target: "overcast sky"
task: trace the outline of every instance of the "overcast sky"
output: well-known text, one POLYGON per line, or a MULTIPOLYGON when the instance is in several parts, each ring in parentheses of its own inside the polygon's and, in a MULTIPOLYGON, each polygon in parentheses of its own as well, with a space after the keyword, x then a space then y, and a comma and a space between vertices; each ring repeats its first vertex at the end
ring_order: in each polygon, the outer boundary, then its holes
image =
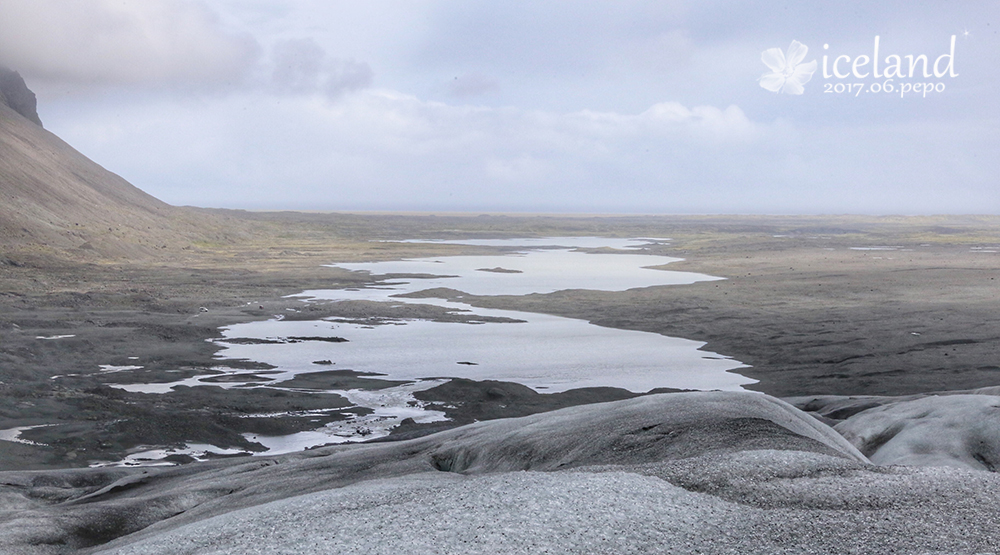
POLYGON ((996 1, 725 2, 709 0, 505 1, 163 0, 0 0, 0 63, 20 71, 39 98, 39 114, 46 127, 107 168, 171 204, 260 209, 669 213, 1000 213, 1000 3, 996 1), (809 48, 803 58, 785 61, 791 77, 775 77, 761 55, 774 47, 787 54, 793 39, 809 48), (761 84, 799 79, 814 59, 818 68, 797 94, 767 91, 761 84), (871 62, 879 36, 879 79, 871 62), (924 77, 920 55, 927 56, 930 77, 924 77), (908 55, 915 61, 914 76, 909 78, 908 55))

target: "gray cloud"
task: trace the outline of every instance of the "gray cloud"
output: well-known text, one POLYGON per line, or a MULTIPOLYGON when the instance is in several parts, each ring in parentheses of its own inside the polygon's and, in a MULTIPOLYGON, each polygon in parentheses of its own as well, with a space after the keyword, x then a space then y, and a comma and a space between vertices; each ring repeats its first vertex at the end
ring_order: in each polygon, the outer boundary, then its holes
POLYGON ((242 82, 248 75, 259 57, 259 45, 249 34, 226 32, 215 14, 203 2, 178 0, 76 0, 69 2, 58 0, 0 0, 0 62, 17 69, 27 77, 36 81, 81 87, 126 86, 158 87, 221 86, 242 82))
MULTIPOLYGON (((333 2, 325 0, 211 0, 223 21, 220 25, 203 4, 185 3, 185 10, 209 14, 191 27, 210 37, 194 44, 229 44, 242 39, 230 29, 246 29, 262 47, 251 61, 230 64, 244 80, 225 94, 166 97, 123 89, 107 102, 39 95, 46 125, 91 156, 169 202, 217 206, 350 209, 731 212, 1000 212, 994 177, 1000 173, 996 63, 999 3, 981 0, 958 3, 867 2, 774 4, 765 2, 623 0, 611 3, 445 0, 425 2, 333 2), (756 81, 766 70, 760 52, 798 39, 810 47, 808 60, 822 57, 824 42, 836 53, 869 54, 875 33, 881 35, 885 52, 938 54, 956 32, 960 34, 956 65, 961 76, 947 82, 947 91, 932 98, 869 94, 857 97, 823 93, 830 81, 815 75, 802 96, 776 95, 762 89, 756 81)), ((0 0, 0 30, 14 29, 11 0, 0 0)), ((103 7, 104 24, 114 27, 111 4, 86 0, 80 4, 103 7)), ((198 80, 178 73, 166 85, 190 83, 198 80)), ((153 0, 148 4, 179 7, 180 3, 153 0)), ((56 3, 39 0, 43 13, 56 3)), ((176 28, 169 17, 158 25, 176 28)))
POLYGON ((312 38, 282 40, 273 46, 272 57, 273 70, 271 74, 271 85, 275 91, 285 94, 311 94, 319 92, 331 97, 336 97, 345 92, 370 86, 373 79, 373 72, 367 64, 355 61, 329 57, 322 47, 312 38))
POLYGON ((671 0, 656 2, 629 0, 605 3, 541 2, 526 0, 512 0, 504 3, 449 1, 437 3, 430 13, 434 38, 414 53, 425 64, 490 65, 514 69, 523 75, 543 73, 562 75, 617 62, 641 63, 647 52, 657 59, 664 55, 677 58, 684 49, 672 41, 662 42, 661 38, 682 25, 683 3, 671 0))
POLYGON ((294 94, 299 94, 315 92, 319 88, 320 73, 323 68, 326 53, 313 39, 299 39, 297 40, 285 40, 275 45, 272 50, 272 62, 274 66, 271 78, 272 84, 277 91, 294 94))

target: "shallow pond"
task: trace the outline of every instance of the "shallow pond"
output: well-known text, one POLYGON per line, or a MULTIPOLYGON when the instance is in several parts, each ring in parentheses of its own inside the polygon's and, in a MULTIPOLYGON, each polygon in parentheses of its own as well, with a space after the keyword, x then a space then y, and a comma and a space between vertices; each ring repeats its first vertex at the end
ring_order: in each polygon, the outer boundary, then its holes
MULTIPOLYGON (((291 321, 281 318, 235 325, 222 329, 220 367, 229 359, 246 359, 276 366, 265 387, 282 387, 282 382, 298 375, 333 369, 378 374, 377 378, 410 383, 381 391, 335 391, 358 405, 374 409, 376 414, 319 430, 278 438, 252 437, 276 453, 327 443, 360 440, 384 435, 404 417, 425 423, 443 418, 440 412, 422 410, 411 392, 436 386, 442 378, 489 379, 521 383, 545 394, 583 387, 613 386, 641 393, 656 388, 737 390, 755 381, 732 371, 746 365, 732 359, 700 349, 705 343, 649 333, 596 326, 585 321, 537 313, 477 308, 461 302, 461 295, 531 295, 573 289, 616 291, 645 287, 684 284, 722 279, 708 275, 664 270, 663 266, 680 259, 644 253, 642 249, 665 239, 560 238, 450 241, 441 242, 496 247, 496 255, 439 257, 368 263, 335 264, 331 266, 371 274, 371 287, 306 291, 297 296, 310 300, 339 301, 365 300, 399 305, 430 304, 469 316, 462 323, 412 319, 382 319, 376 324, 338 320, 291 321), (400 296, 440 288, 448 289, 450 299, 400 296), (364 427, 365 435, 352 435, 348 429, 364 427)), ((196 377, 172 384, 139 384, 115 386, 132 391, 164 392, 176 385, 209 385, 196 377)), ((235 370, 223 387, 245 387, 255 380, 241 382, 235 370)))
POLYGON ((654 269, 679 259, 631 252, 655 240, 587 238, 553 238, 524 240, 452 241, 456 243, 518 248, 513 252, 489 256, 458 256, 369 263, 335 264, 339 268, 370 273, 376 281, 381 276, 394 275, 368 288, 305 291, 300 297, 328 300, 362 300, 401 303, 431 304, 476 315, 483 319, 463 323, 400 319, 379 325, 330 321, 311 322, 276 320, 235 325, 223 330, 225 339, 269 339, 295 337, 340 337, 347 342, 308 341, 272 344, 224 344, 220 357, 249 359, 294 372, 317 371, 312 361, 329 360, 339 368, 383 374, 389 380, 413 380, 436 377, 458 377, 480 380, 489 379, 521 383, 542 392, 557 392, 575 388, 606 386, 644 392, 658 387, 735 390, 755 381, 729 371, 744 366, 738 361, 700 350, 704 343, 651 333, 602 327, 580 320, 535 313, 476 308, 456 300, 399 296, 441 287, 473 295, 524 295, 572 289, 619 291, 642 287, 683 284, 722 279, 702 274, 654 269), (579 248, 616 250, 589 251, 579 248))

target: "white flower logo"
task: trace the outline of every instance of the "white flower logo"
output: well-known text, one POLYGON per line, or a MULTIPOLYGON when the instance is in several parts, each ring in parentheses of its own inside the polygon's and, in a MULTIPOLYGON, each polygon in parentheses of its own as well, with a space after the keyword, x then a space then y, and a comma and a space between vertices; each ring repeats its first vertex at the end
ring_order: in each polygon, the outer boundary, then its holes
POLYGON ((763 52, 762 60, 773 72, 765 74, 759 79, 760 86, 770 91, 799 95, 805 91, 803 85, 810 80, 817 67, 816 60, 803 64, 801 63, 808 51, 808 47, 793 39, 785 55, 779 48, 772 48, 763 52))

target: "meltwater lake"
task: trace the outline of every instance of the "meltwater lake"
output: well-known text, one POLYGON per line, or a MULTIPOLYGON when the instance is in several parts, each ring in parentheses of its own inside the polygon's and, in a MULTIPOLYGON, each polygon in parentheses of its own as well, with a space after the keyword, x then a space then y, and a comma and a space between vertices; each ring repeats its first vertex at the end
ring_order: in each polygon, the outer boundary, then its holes
POLYGON ((746 366, 736 360, 700 349, 705 343, 651 333, 602 327, 580 320, 536 313, 477 308, 460 301, 463 294, 479 296, 543 294, 572 289, 615 291, 723 279, 703 274, 665 270, 663 266, 680 259, 645 253, 643 248, 669 241, 664 239, 625 239, 581 237, 535 239, 423 241, 498 248, 496 255, 434 257, 370 263, 337 263, 330 266, 370 274, 370 285, 364 288, 312 290, 295 295, 307 302, 372 301, 398 306, 411 303, 438 306, 466 316, 461 323, 416 319, 382 319, 374 323, 331 318, 312 321, 285 319, 280 314, 269 320, 223 327, 217 369, 231 374, 221 384, 216 373, 211 384, 200 381, 210 376, 197 376, 173 383, 115 385, 131 391, 162 394, 175 386, 263 387, 282 388, 282 382, 303 374, 337 369, 374 374, 379 379, 401 381, 406 385, 376 390, 322 391, 342 395, 355 404, 373 409, 374 413, 354 421, 330 424, 322 429, 279 437, 253 436, 273 454, 329 443, 362 440, 385 435, 405 417, 424 423, 445 418, 441 412, 423 409, 411 393, 436 386, 451 378, 517 382, 545 394, 577 388, 607 386, 642 392, 663 387, 704 390, 737 390, 756 381, 733 371, 746 366), (254 382, 254 375, 225 367, 226 360, 245 359, 273 365, 266 383, 254 382), (451 289, 450 300, 430 297, 408 298, 403 295, 441 288, 451 289), (353 433, 364 425, 364 436, 353 433))
POLYGON ((519 248, 513 253, 491 256, 459 256, 370 263, 336 264, 339 268, 368 273, 375 278, 386 275, 439 276, 387 279, 370 288, 305 291, 300 297, 337 301, 350 300, 431 304, 484 317, 477 324, 398 319, 381 325, 328 321, 309 322, 276 320, 235 325, 223 330, 224 338, 341 337, 348 342, 332 343, 318 341, 276 344, 224 344, 223 358, 243 358, 266 363, 290 372, 317 371, 311 361, 330 360, 340 369, 379 373, 392 380, 415 380, 434 377, 455 377, 518 382, 545 393, 583 387, 610 386, 641 392, 660 387, 733 390, 755 381, 729 371, 742 366, 740 362, 700 350, 704 343, 649 333, 596 326, 585 321, 534 313, 476 308, 461 302, 430 298, 408 298, 400 295, 444 287, 472 295, 523 295, 571 289, 618 291, 641 287, 682 284, 721 279, 704 274, 651 269, 680 259, 629 252, 649 243, 639 240, 591 238, 551 238, 545 239, 450 241, 459 244, 519 248), (596 248, 609 248, 624 252, 584 252, 596 248), (493 323, 486 318, 514 320, 493 323))

